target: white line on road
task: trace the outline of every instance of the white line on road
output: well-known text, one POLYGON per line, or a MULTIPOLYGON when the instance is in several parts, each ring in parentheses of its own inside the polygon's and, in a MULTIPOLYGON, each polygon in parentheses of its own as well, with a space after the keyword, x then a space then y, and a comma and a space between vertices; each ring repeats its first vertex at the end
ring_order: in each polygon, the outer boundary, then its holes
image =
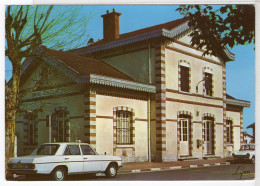
POLYGON ((149 170, 154 171, 160 171, 162 169, 160 168, 152 168, 149 170))

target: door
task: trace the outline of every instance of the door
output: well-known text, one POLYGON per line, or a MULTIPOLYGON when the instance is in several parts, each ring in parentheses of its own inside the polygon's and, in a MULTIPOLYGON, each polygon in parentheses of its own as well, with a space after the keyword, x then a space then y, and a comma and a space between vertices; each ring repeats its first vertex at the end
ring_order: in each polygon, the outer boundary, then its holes
POLYGON ((69 174, 70 173, 82 173, 83 169, 83 157, 80 152, 79 145, 67 145, 67 146, 65 150, 63 155, 64 161, 68 167, 69 174))
POLYGON ((96 154, 96 152, 88 145, 80 145, 81 147, 82 152, 83 156, 83 168, 84 172, 97 172, 101 171, 101 166, 102 160, 100 155, 96 154))
POLYGON ((180 121, 179 119, 180 133, 180 155, 189 155, 189 120, 187 119, 181 119, 180 121))
POLYGON ((205 132, 204 145, 204 154, 213 154, 213 145, 212 136, 214 135, 213 132, 213 122, 209 120, 205 121, 204 120, 204 125, 205 129, 204 127, 205 132))

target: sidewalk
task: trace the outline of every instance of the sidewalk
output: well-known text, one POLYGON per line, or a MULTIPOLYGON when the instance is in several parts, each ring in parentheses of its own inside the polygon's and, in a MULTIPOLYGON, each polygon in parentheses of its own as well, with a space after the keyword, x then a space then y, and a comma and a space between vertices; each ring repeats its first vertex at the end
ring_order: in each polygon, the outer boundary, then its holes
POLYGON ((231 160, 230 158, 220 158, 218 159, 208 160, 204 160, 198 159, 200 160, 186 161, 166 162, 131 162, 123 163, 123 167, 120 168, 118 172, 119 174, 122 173, 132 173, 143 172, 152 171, 171 170, 188 168, 192 168, 203 167, 212 166, 229 165, 231 160))

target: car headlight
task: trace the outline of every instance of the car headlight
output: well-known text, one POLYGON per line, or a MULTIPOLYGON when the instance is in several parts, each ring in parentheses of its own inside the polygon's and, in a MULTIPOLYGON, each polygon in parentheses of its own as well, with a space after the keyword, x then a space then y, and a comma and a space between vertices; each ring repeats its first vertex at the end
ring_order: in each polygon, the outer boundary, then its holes
POLYGON ((12 168, 13 164, 9 163, 8 164, 8 168, 12 168))

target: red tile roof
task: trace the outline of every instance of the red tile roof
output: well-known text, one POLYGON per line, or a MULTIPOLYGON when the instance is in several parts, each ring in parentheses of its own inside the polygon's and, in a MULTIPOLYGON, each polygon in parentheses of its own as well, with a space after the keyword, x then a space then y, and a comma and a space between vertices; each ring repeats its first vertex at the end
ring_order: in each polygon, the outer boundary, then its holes
MULTIPOLYGON (((113 41, 115 41, 127 38, 134 36, 135 36, 147 33, 161 29, 171 30, 172 29, 184 23, 189 19, 187 18, 181 18, 183 19, 179 19, 165 23, 149 27, 142 29, 127 33, 119 35, 119 39, 113 41)), ((111 42, 111 41, 107 41, 103 39, 100 40, 88 46, 84 47, 83 48, 91 48, 91 47, 96 46, 107 43, 111 42)), ((83 49, 81 48, 77 49, 71 51, 75 51, 78 50, 83 49)))
POLYGON ((115 68, 100 60, 95 59, 93 58, 80 56, 70 52, 60 51, 49 49, 45 47, 42 47, 44 50, 46 52, 53 57, 59 60, 69 67, 71 68, 81 75, 94 74, 102 75, 126 80, 134 81, 134 80, 125 74, 121 72, 115 68))

